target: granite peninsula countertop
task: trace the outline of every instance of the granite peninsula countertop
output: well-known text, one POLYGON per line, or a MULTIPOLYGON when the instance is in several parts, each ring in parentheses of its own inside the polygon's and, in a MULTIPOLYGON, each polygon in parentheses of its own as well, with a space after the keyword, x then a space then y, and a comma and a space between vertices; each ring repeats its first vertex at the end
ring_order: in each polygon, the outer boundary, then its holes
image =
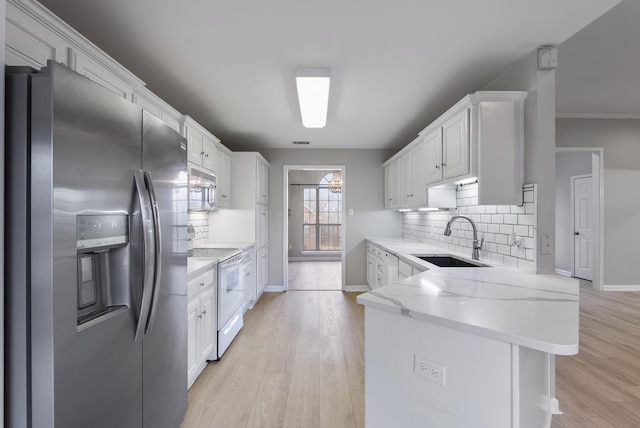
POLYGON ((578 353, 579 284, 577 280, 553 274, 535 274, 509 267, 483 262, 490 267, 441 268, 418 259, 410 254, 452 254, 470 259, 469 255, 450 252, 444 249, 413 241, 389 238, 367 238, 370 242, 395 254, 403 261, 429 269, 411 277, 360 295, 356 300, 365 306, 503 341, 554 354, 571 355, 578 353))

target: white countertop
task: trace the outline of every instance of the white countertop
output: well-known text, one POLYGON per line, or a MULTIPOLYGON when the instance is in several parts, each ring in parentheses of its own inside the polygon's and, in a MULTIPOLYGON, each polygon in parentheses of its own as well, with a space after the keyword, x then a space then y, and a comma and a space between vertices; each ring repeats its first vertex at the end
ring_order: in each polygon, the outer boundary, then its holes
MULTIPOLYGON (((187 257, 187 264, 188 280, 190 280, 213 268, 221 259, 221 257, 187 257)), ((229 243, 224 243, 204 244, 197 247, 199 248, 227 248, 244 251, 254 246, 254 243, 250 242, 233 242, 229 243)))
POLYGON ((413 257, 411 253, 434 254, 452 254, 470 259, 469 255, 459 254, 418 242, 391 238, 367 238, 373 243, 397 255, 407 263, 424 266, 429 270, 390 285, 384 286, 358 296, 357 301, 363 305, 417 319, 554 354, 572 355, 578 352, 578 312, 579 285, 577 280, 556 275, 537 275, 513 268, 480 261, 492 267, 440 268, 413 257))

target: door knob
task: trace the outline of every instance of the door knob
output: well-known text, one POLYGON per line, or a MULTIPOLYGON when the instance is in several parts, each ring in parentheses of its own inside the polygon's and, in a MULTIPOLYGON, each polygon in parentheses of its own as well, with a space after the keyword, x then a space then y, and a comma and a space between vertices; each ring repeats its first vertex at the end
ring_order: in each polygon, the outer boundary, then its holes
POLYGON ((575 231, 577 232, 573 232, 575 233, 573 234, 577 236, 581 234, 580 233, 579 231, 575 231))

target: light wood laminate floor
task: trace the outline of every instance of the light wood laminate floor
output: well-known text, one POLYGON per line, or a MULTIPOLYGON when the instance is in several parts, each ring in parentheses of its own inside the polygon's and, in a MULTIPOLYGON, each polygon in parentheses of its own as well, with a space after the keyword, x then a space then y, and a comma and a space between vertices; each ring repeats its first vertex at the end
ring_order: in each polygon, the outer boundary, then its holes
POLYGON ((342 278, 341 271, 342 263, 339 261, 311 261, 297 262, 289 261, 288 266, 289 290, 341 290, 342 286, 342 278))
POLYGON ((289 291, 285 293, 264 293, 255 307, 246 313, 244 327, 219 362, 210 362, 189 391, 189 408, 182 427, 240 428, 245 427, 299 427, 356 428, 363 427, 364 403, 364 308, 355 302, 356 293, 336 291, 289 291))
MULTIPOLYGON (((189 408, 182 428, 203 427, 219 428, 268 427, 343 428, 364 426, 364 367, 363 348, 364 308, 355 302, 356 293, 345 293, 337 291, 290 291, 286 293, 265 293, 255 307, 245 314, 245 326, 220 362, 210 362, 189 392, 189 408)), ((557 395, 563 415, 554 415, 551 428, 640 428, 640 292, 597 292, 588 287, 581 287, 580 304, 580 351, 577 356, 557 356, 557 395)))
POLYGON ((580 349, 576 356, 556 356, 556 385, 560 408, 565 414, 552 417, 552 428, 640 428, 640 292, 598 292, 587 286, 582 286, 580 292, 580 349))

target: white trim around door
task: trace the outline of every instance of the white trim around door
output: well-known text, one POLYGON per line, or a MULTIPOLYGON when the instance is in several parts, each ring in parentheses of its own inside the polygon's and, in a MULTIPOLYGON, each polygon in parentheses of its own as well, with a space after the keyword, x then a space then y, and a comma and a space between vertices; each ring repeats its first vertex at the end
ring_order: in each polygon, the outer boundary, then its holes
POLYGON ((283 172, 283 252, 282 256, 283 264, 283 291, 287 291, 289 287, 288 280, 289 231, 288 226, 289 218, 288 214, 289 210, 289 171, 298 170, 340 170, 342 177, 342 193, 341 232, 341 290, 345 292, 346 286, 346 270, 345 266, 346 258, 346 208, 347 204, 346 185, 347 181, 345 165, 283 165, 283 172))

